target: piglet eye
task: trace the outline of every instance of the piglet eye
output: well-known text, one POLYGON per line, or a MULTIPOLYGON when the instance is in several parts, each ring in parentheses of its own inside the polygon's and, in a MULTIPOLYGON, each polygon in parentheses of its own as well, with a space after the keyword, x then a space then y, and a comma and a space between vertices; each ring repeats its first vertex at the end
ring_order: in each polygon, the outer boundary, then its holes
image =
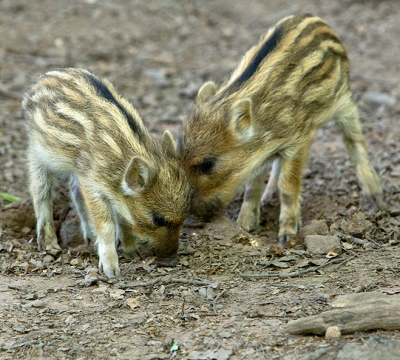
POLYGON ((213 169, 215 163, 215 159, 205 159, 204 161, 196 165, 195 166, 196 171, 200 174, 206 175, 207 174, 211 173, 211 172, 213 169))
POLYGON ((153 217, 153 221, 155 225, 159 227, 163 227, 167 225, 168 223, 168 222, 163 216, 159 215, 154 215, 153 217))

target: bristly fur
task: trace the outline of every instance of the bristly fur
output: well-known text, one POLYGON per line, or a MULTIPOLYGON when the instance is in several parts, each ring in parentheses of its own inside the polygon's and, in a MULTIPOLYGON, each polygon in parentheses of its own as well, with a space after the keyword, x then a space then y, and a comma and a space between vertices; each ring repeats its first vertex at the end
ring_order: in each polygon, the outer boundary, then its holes
POLYGON ((286 238, 297 231, 301 223, 300 210, 300 190, 301 174, 315 131, 331 119, 335 121, 342 132, 349 155, 356 167, 357 175, 367 196, 379 204, 383 195, 379 179, 370 162, 349 83, 349 62, 345 48, 335 33, 322 19, 307 15, 285 17, 269 30, 259 43, 247 52, 227 83, 218 89, 210 82, 203 85, 199 92, 197 100, 190 117, 184 124, 179 144, 179 152, 183 166, 194 188, 192 212, 209 218, 231 200, 241 185, 246 185, 244 200, 238 219, 239 224, 246 230, 254 229, 259 223, 261 198, 266 202, 278 186, 281 199, 280 238, 286 238), (274 160, 272 173, 264 195, 264 172, 267 162, 274 160), (213 159, 212 165, 207 159, 213 159))
POLYGON ((191 190, 185 174, 178 164, 175 144, 169 133, 161 147, 151 138, 138 113, 128 101, 118 94, 110 82, 81 69, 62 69, 49 72, 40 78, 24 96, 23 105, 29 139, 28 156, 29 160, 30 190, 33 198, 37 220, 38 247, 46 249, 59 247, 54 230, 52 210, 52 190, 56 177, 71 177, 71 196, 81 220, 82 231, 85 237, 97 241, 101 267, 108 276, 119 275, 118 258, 115 247, 116 236, 121 238, 124 251, 128 256, 134 256, 136 252, 135 238, 147 243, 163 263, 176 262, 176 254, 179 243, 179 232, 190 206, 191 190))

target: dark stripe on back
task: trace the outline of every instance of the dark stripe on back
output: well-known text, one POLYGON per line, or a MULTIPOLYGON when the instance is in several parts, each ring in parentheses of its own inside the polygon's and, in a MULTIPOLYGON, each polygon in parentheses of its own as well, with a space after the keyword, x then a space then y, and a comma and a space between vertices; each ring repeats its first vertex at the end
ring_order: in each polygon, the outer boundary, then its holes
POLYGON ((241 75, 236 79, 232 85, 234 87, 238 86, 244 82, 250 79, 250 78, 257 70, 260 64, 263 60, 266 57, 274 50, 281 39, 283 34, 283 30, 280 26, 274 30, 272 34, 265 42, 257 54, 250 63, 241 75))
POLYGON ((118 102, 105 84, 101 80, 96 77, 92 75, 87 74, 83 74, 83 76, 93 87, 98 95, 104 98, 114 104, 119 109, 126 119, 133 133, 140 136, 141 132, 134 119, 131 114, 129 114, 123 106, 118 102))

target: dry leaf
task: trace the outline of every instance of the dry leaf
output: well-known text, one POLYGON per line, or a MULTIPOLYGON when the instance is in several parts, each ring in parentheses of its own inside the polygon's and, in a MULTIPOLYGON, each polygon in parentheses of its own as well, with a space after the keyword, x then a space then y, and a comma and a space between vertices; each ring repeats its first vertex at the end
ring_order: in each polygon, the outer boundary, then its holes
POLYGON ((351 244, 347 242, 342 242, 342 245, 345 250, 350 250, 354 248, 355 247, 351 244))
POLYGON ((125 291, 121 289, 117 289, 109 292, 111 293, 109 294, 111 298, 116 299, 123 299, 123 295, 125 292, 125 291))
POLYGON ((276 256, 281 256, 283 252, 283 250, 281 246, 279 245, 272 244, 270 248, 267 250, 268 254, 276 256))
POLYGON ((332 248, 326 255, 326 258, 330 259, 333 258, 337 257, 338 255, 339 254, 335 252, 337 251, 336 247, 332 248))
POLYGON ((139 300, 135 298, 128 298, 126 301, 127 305, 131 307, 132 310, 136 308, 141 307, 139 300))

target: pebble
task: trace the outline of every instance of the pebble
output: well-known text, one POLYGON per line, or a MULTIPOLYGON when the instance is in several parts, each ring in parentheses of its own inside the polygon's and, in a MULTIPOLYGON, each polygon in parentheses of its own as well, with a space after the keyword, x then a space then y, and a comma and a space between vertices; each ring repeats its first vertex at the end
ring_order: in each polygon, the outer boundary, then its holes
POLYGON ((46 265, 50 264, 51 263, 55 260, 53 256, 51 255, 46 255, 43 259, 43 264, 46 265))
POLYGON ((311 235, 310 235, 305 237, 305 244, 308 251, 313 254, 326 254, 333 248, 341 248, 341 244, 339 238, 336 236, 311 235))
POLYGON ((328 339, 332 339, 341 337, 341 332, 338 326, 331 326, 326 329, 325 338, 328 339))
POLYGON ((167 83, 166 74, 164 69, 154 70, 146 69, 144 72, 145 75, 154 79, 156 85, 161 86, 165 86, 167 83))
POLYGON ((31 228, 27 227, 24 227, 21 231, 22 233, 26 235, 30 233, 31 232, 31 228))
POLYGON ((198 290, 200 295, 204 297, 207 297, 207 288, 203 287, 198 290))
POLYGON ((107 291, 108 287, 107 286, 103 286, 92 290, 92 293, 103 293, 107 291))
POLYGON ((65 321, 65 323, 70 324, 72 324, 76 322, 77 320, 71 315, 67 317, 65 321))
POLYGON ((307 236, 310 235, 329 235, 329 230, 325 220, 313 220, 311 223, 303 227, 299 232, 299 237, 303 239, 307 236))
POLYGON ((391 107, 391 106, 395 105, 396 101, 396 99, 390 95, 384 93, 376 92, 366 92, 363 96, 363 100, 367 103, 371 104, 372 105, 386 105, 391 107))
POLYGON ((44 308, 46 306, 45 302, 44 302, 41 300, 36 300, 30 303, 32 307, 37 308, 44 308))
POLYGON ((78 266, 82 265, 83 262, 82 259, 78 258, 75 258, 71 260, 70 264, 74 266, 78 266))
POLYGON ((214 300, 215 296, 213 289, 211 287, 207 287, 206 295, 208 300, 214 300))
POLYGON ((93 267, 88 267, 86 270, 87 274, 92 273, 92 272, 97 274, 99 270, 97 269, 99 268, 93 267))

